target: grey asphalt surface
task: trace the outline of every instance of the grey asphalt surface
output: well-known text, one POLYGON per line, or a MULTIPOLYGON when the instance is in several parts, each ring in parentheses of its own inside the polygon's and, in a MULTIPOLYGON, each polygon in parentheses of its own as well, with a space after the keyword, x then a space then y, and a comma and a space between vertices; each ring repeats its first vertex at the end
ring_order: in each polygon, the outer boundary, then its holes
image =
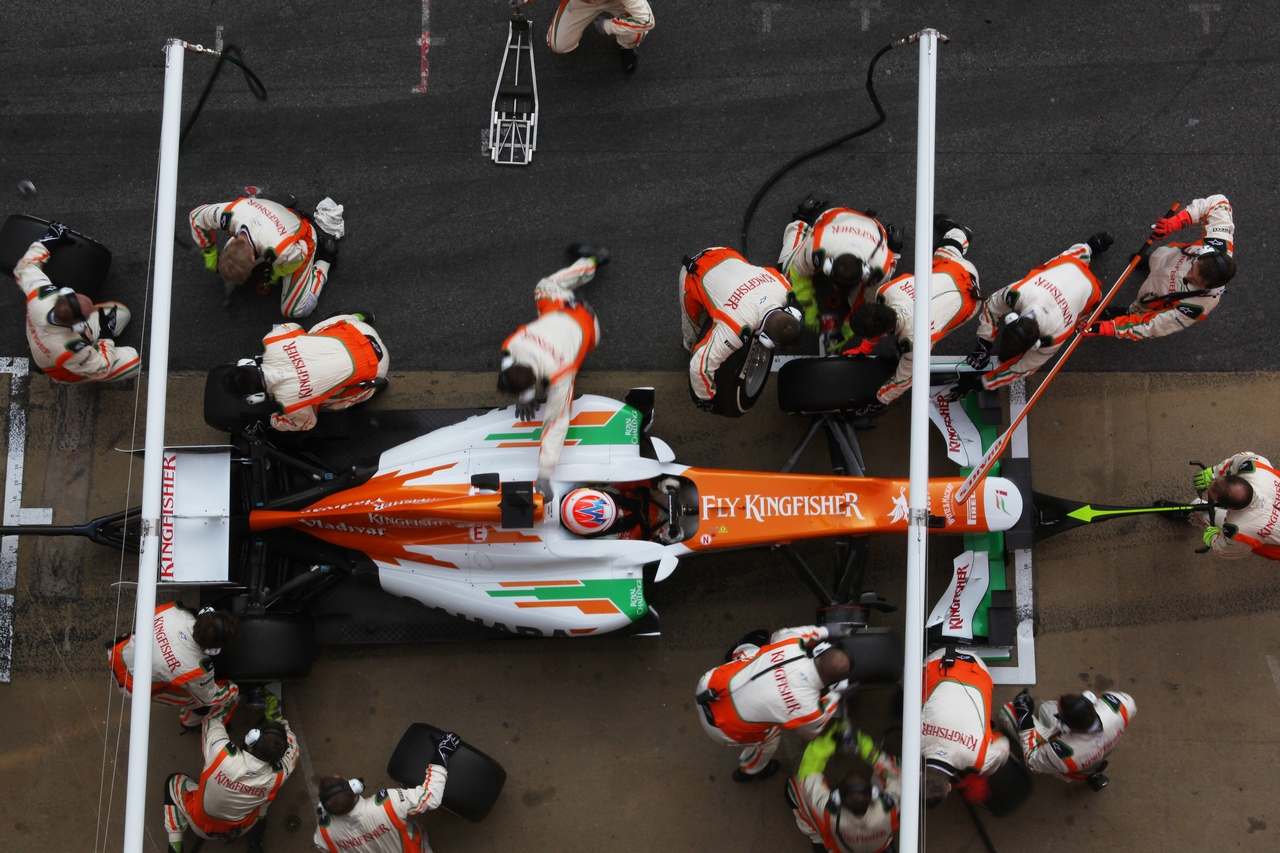
MULTIPOLYGON (((1280 352, 1262 331, 1275 316, 1261 268, 1268 214, 1280 183, 1274 10, 1264 2, 1034 4, 1003 2, 655 2, 656 29, 641 50, 639 72, 624 78, 611 42, 589 28, 574 54, 553 56, 542 41, 556 4, 534 3, 541 109, 538 151, 530 168, 495 167, 480 149, 507 24, 502 0, 431 2, 428 92, 418 95, 422 6, 419 2, 232 4, 100 3, 58 7, 18 0, 0 13, 0 214, 23 211, 64 221, 106 243, 116 254, 107 292, 137 308, 144 301, 163 78, 161 46, 168 36, 212 45, 218 24, 265 83, 270 99, 256 102, 233 67, 224 72, 182 152, 178 209, 235 197, 250 184, 313 204, 327 193, 345 206, 348 228, 339 265, 313 319, 352 309, 374 309, 397 368, 478 370, 496 367, 499 342, 531 315, 533 283, 560 264, 563 244, 584 237, 613 248, 616 260, 585 293, 602 318, 604 339, 588 366, 600 369, 678 369, 682 363, 674 283, 680 256, 708 245, 739 245, 741 214, 760 183, 787 159, 873 119, 863 86, 867 62, 878 47, 930 24, 952 38, 940 53, 936 205, 975 229, 973 256, 989 293, 1101 227, 1117 235, 1118 247, 1096 264, 1103 281, 1112 281, 1169 203, 1223 191, 1235 205, 1240 273, 1217 313, 1198 329, 1158 342, 1091 341, 1072 359, 1073 370, 1262 370, 1280 366, 1280 352), (40 195, 25 201, 15 186, 32 179, 40 195)), ((772 263, 791 207, 811 189, 900 224, 913 222, 917 48, 911 45, 881 59, 876 87, 890 118, 879 130, 802 166, 781 181, 762 204, 751 228, 750 258, 772 263)), ((199 370, 252 352, 279 312, 277 298, 243 295, 223 310, 220 287, 194 254, 178 251, 172 368, 199 370)), ((188 53, 184 105, 188 114, 213 67, 213 59, 188 53)), ((26 352, 19 323, 0 328, 0 354, 26 352)), ((943 351, 964 352, 973 340, 968 328, 945 343, 943 351)))

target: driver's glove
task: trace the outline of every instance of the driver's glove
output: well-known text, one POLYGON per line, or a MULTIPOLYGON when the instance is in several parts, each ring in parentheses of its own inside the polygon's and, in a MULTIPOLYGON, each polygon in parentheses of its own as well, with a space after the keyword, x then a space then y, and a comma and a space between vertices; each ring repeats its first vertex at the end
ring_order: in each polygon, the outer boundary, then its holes
POLYGON ((994 340, 990 341, 980 338, 978 338, 973 350, 965 359, 966 363, 975 370, 985 370, 990 362, 990 353, 994 346, 994 340))
POLYGON ((1215 478, 1215 472, 1213 468, 1206 468, 1201 470, 1194 475, 1194 487, 1197 492, 1205 491, 1210 485, 1215 478))
POLYGON ((1205 528, 1202 538, 1203 544, 1207 547, 1212 547, 1213 539, 1221 534, 1221 529, 1219 526, 1211 525, 1205 528))
POLYGON ((461 744, 461 740, 455 733, 449 732, 444 735, 437 746, 437 754, 432 758, 430 763, 440 765, 447 768, 450 756, 458 749, 461 744))
POLYGON ((539 478, 535 484, 536 491, 544 497, 544 500, 549 501, 553 496, 551 481, 547 478, 539 478))
POLYGON ((49 223, 48 229, 46 233, 43 237, 39 238, 38 242, 48 244, 60 242, 67 238, 69 228, 65 225, 59 222, 54 221, 49 223))

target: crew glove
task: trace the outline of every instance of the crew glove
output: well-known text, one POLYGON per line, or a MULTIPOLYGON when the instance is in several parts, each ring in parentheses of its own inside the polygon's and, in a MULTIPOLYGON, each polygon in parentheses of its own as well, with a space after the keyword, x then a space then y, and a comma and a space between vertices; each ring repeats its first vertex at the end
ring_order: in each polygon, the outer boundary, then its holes
POLYGON ((458 749, 461 743, 460 739, 455 733, 449 732, 442 737, 437 747, 437 754, 432 758, 431 763, 440 765, 447 768, 450 756, 458 749))
POLYGON ((1197 492, 1201 492, 1207 489, 1215 478, 1215 472, 1213 468, 1206 468, 1201 470, 1194 475, 1194 486, 1197 492))
POLYGON ((39 238, 39 242, 46 244, 56 243, 61 241, 66 238, 69 230, 67 226, 61 223, 56 222, 50 222, 46 233, 43 237, 39 238))
POLYGON ((217 272, 218 262, 218 248, 216 244, 207 248, 203 251, 204 265, 207 270, 213 272, 217 272))
POLYGON ((1114 321, 1108 320, 1104 320, 1087 327, 1083 332, 1083 337, 1094 337, 1098 336, 1109 337, 1115 337, 1116 333, 1114 321))
POLYGON ((947 393, 945 398, 947 402, 952 403, 959 401, 964 396, 972 391, 981 390, 983 386, 981 374, 971 373, 967 373, 961 375, 957 381, 947 393))
POLYGON ((1190 212, 1184 209, 1173 216, 1162 218, 1155 223, 1152 227, 1153 236, 1158 239, 1162 239, 1173 233, 1191 225, 1192 219, 1190 212))
POLYGON ((279 722, 282 718, 281 702, 278 696, 268 690, 266 693, 264 707, 264 716, 270 722, 279 722))
POLYGON ((802 305, 805 328, 810 332, 815 334, 819 333, 821 325, 818 307, 815 301, 802 305))
POLYGON ((825 732, 806 747, 797 772, 798 779, 803 779, 809 776, 821 774, 837 748, 837 735, 844 725, 838 720, 825 732))
POLYGON ((1202 538, 1203 544, 1207 547, 1212 547, 1212 543, 1214 538, 1221 534, 1221 528, 1217 526, 1211 525, 1205 528, 1202 538))
POLYGON ((1085 241, 1091 251, 1092 255, 1099 255, 1105 253, 1115 242, 1114 237, 1104 230, 1091 236, 1085 241))
POLYGON ((519 421, 526 422, 536 420, 536 416, 537 406, 535 401, 529 401, 531 402, 517 403, 516 408, 516 416, 519 421))
POLYGON ((974 348, 970 355, 966 357, 966 363, 975 370, 985 370, 989 364, 991 351, 994 346, 994 340, 990 341, 980 338, 978 338, 974 348))
POLYGON ((876 416, 884 411, 888 408, 887 404, 882 403, 877 400, 872 401, 856 408, 854 412, 855 417, 872 417, 876 416))
POLYGON ((701 398, 694 395, 693 400, 695 405, 700 411, 709 412, 713 412, 714 408, 714 400, 701 398))

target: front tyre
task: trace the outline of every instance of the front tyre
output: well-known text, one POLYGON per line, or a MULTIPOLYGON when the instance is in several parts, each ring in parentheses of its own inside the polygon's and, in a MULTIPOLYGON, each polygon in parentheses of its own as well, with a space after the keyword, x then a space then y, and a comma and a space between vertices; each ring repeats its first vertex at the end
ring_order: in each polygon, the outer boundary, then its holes
POLYGON ((773 362, 773 350, 761 344, 758 339, 753 337, 750 342, 741 347, 720 365, 715 374, 717 392, 713 400, 712 412, 723 416, 737 418, 754 406, 766 387, 773 362))
POLYGON ((885 360, 879 358, 832 356, 826 357, 791 360, 780 369, 777 381, 779 406, 783 411, 794 414, 816 414, 852 411, 860 404, 873 399, 877 391, 893 372, 894 368, 885 360))

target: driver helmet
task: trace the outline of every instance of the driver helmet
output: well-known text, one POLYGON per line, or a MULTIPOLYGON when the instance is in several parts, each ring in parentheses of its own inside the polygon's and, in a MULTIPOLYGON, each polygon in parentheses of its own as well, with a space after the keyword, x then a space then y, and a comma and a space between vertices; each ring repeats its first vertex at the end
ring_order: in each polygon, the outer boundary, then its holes
POLYGON ((612 496, 601 490, 590 488, 578 488, 571 491, 563 500, 561 507, 561 518, 564 525, 574 533, 585 536, 605 532, 618 517, 617 505, 612 496))

